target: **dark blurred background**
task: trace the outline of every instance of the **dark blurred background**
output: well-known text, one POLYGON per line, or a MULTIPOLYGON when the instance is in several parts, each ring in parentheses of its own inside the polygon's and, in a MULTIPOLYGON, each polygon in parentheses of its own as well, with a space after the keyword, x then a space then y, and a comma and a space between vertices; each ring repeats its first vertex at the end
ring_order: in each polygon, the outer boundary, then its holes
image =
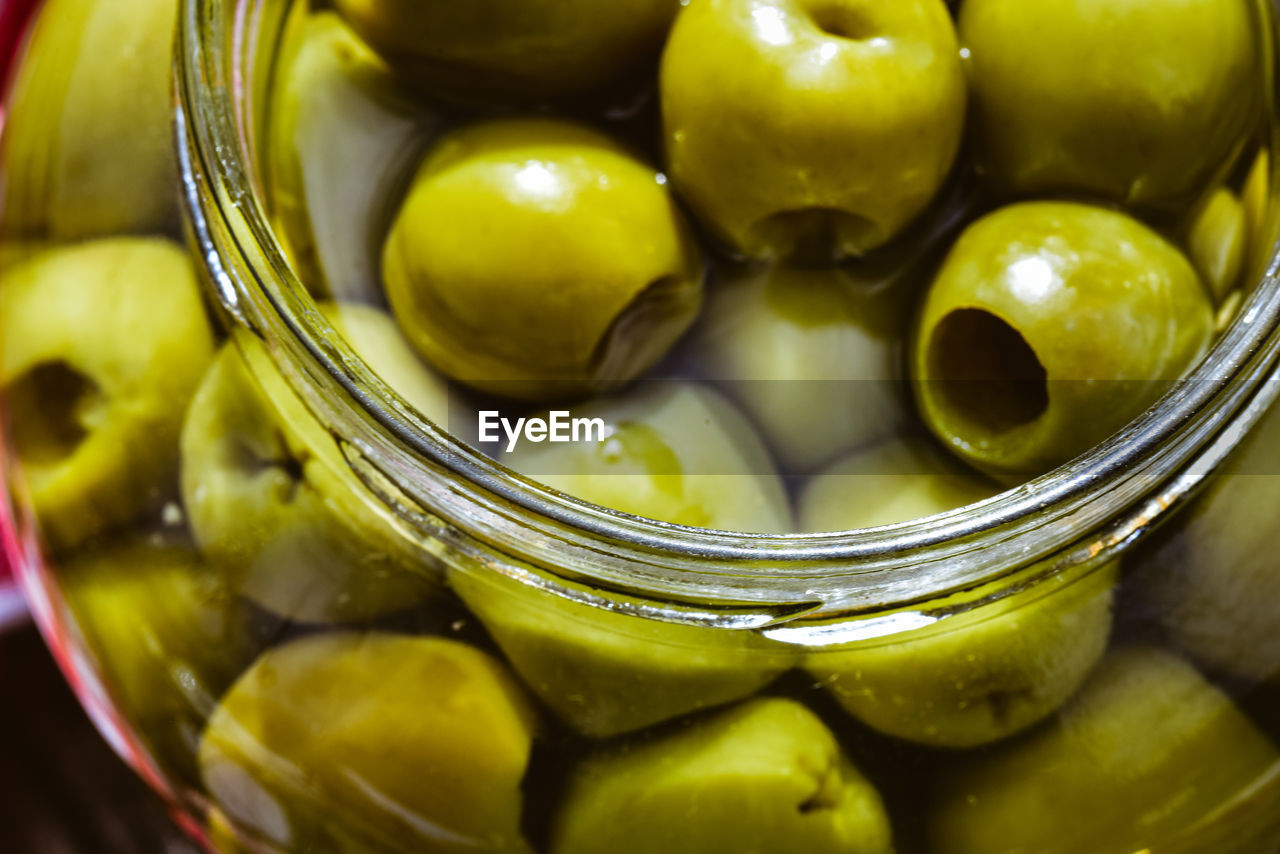
POLYGON ((79 706, 30 621, 12 616, 0 622, 0 852, 7 854, 199 854, 199 848, 185 838, 168 817, 164 805, 109 748, 79 706))

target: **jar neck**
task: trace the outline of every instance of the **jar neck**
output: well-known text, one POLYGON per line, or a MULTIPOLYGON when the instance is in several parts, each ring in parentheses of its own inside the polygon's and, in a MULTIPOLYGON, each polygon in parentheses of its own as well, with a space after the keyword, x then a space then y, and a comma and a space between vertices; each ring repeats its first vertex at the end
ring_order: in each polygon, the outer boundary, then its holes
MULTIPOLYGON (((298 279, 272 233, 250 155, 262 46, 276 43, 262 34, 288 6, 259 0, 184 0, 175 73, 180 103, 176 130, 188 222, 213 295, 231 323, 247 328, 265 340, 284 376, 336 439, 350 467, 406 533, 430 553, 448 549, 520 573, 545 586, 567 585, 581 598, 597 587, 630 592, 638 602, 666 608, 685 602, 680 619, 753 627, 841 613, 889 609, 1012 576, 1026 567, 1109 560, 1172 512, 1237 443, 1277 393, 1276 367, 1280 359, 1280 276, 1275 259, 1231 326, 1199 368, 1133 424, 1077 461, 988 501, 933 518, 870 530, 838 534, 767 536, 689 529, 625 516, 560 494, 517 476, 424 419, 375 376, 335 333, 298 279)), ((1272 103, 1273 55, 1267 49, 1267 103, 1272 103)))

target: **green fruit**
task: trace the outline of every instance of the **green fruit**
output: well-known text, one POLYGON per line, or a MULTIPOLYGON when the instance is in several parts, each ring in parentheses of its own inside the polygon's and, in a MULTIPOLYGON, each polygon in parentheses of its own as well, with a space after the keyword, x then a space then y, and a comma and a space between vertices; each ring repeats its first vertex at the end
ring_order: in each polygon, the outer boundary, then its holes
POLYGON ((67 241, 112 234, 174 232, 178 224, 178 173, 171 130, 170 65, 178 3, 173 0, 51 0, 43 5, 13 85, 0 153, 0 171, 4 177, 4 236, 67 241))
POLYGON ((922 417, 944 444, 974 466, 1011 479, 1035 475, 1068 461, 1106 439, 1151 405, 1205 353, 1213 333, 1213 314, 1208 294, 1184 255, 1158 235, 1124 214, 1079 204, 1045 202, 1013 205, 989 215, 968 228, 953 248, 925 297, 912 345, 910 372, 922 417))
POLYGON ((960 35, 967 57, 979 167, 998 183, 1016 193, 1080 192, 1147 208, 1179 210, 1188 206, 1237 152, 1257 120, 1263 80, 1259 55, 1262 26, 1245 0, 965 0, 959 15, 960 35))
POLYGON ((300 277, 313 292, 351 300, 376 291, 380 285, 379 258, 383 235, 392 216, 396 190, 405 182, 433 127, 422 109, 406 98, 393 74, 334 13, 324 12, 312 15, 304 14, 289 32, 280 62, 280 80, 273 92, 267 134, 268 183, 273 217, 300 277))
POLYGON ((384 247, 383 270, 388 299, 406 335, 432 364, 455 379, 481 389, 520 398, 541 399, 589 393, 639 375, 661 357, 689 326, 700 309, 702 269, 699 253, 662 177, 607 137, 581 126, 528 118, 475 125, 444 137, 419 169, 384 247))
POLYGON ((950 171, 958 150, 964 125, 966 92, 954 27, 942 0, 692 0, 676 21, 663 58, 660 83, 666 149, 672 181, 700 219, 734 250, 751 257, 860 255, 900 234, 932 201, 950 171))
POLYGON ((453 640, 380 634, 336 633, 308 637, 264 653, 228 692, 210 720, 200 745, 199 760, 205 785, 230 822, 287 850, 339 852, 529 852, 520 832, 521 788, 536 728, 535 712, 507 671, 489 655, 453 640))
POLYGON ((1113 652, 1077 699, 1061 715, 1025 737, 978 756, 967 757, 938 782, 938 802, 929 826, 936 850, 957 854, 1127 854, 1141 850, 1165 850, 1163 843, 1244 794, 1280 761, 1280 756, 1225 695, 1202 679, 1193 668, 1166 652, 1148 647, 1113 652))
MULTIPOLYGON (((415 553, 348 466, 334 442, 290 388, 258 341, 245 335, 224 346, 205 377, 189 411, 182 433, 183 494, 193 531, 202 551, 235 591, 280 615, 304 621, 362 620, 410 607, 430 597, 437 585, 425 557, 415 553)), ((328 312, 340 332, 352 327, 351 341, 385 339, 386 346, 363 353, 374 372, 429 417, 439 418, 444 388, 408 350, 390 318, 375 309, 358 306, 329 307, 328 312), (426 397, 412 390, 427 389, 426 397)))
POLYGON ((1135 603, 1161 625, 1174 644, 1212 671, 1254 682, 1273 679, 1280 675, 1280 566, 1274 552, 1275 509, 1280 503, 1280 409, 1273 409, 1247 438, 1227 464, 1209 480, 1204 493, 1175 521, 1176 528, 1158 538, 1150 548, 1137 551, 1131 587, 1135 603))
POLYGON ((163 239, 117 238, 51 251, 4 271, 0 279, 0 389, 10 421, 13 447, 42 531, 56 548, 69 548, 98 533, 127 522, 176 495, 179 431, 184 411, 212 355, 212 336, 191 262, 182 250, 163 239))
POLYGON ((595 94, 625 78, 639 74, 656 55, 679 5, 678 0, 614 0, 604 7, 595 0, 472 0, 461 4, 444 0, 337 0, 337 9, 399 72, 430 96, 453 100, 483 99, 504 102, 572 98, 595 94))
POLYGON ((989 498, 997 492, 988 482, 961 468, 929 443, 902 435, 850 455, 808 481, 799 500, 798 512, 801 530, 808 532, 841 532, 911 521, 948 512, 989 498))
POLYGON ((189 545, 138 536, 91 549, 66 562, 60 570, 59 584, 76 624, 118 709, 143 738, 161 768, 193 786, 199 781, 194 762, 199 735, 218 698, 254 656, 248 624, 216 573, 209 569, 189 545))
MULTIPOLYGON (((813 651, 805 668, 822 682, 847 712, 880 732, 936 747, 971 747, 996 741, 1028 728, 1053 713, 1080 687, 1104 653, 1112 622, 1112 601, 1117 572, 1113 565, 1084 573, 1063 573, 1035 584, 1029 591, 944 617, 923 629, 839 649, 813 651)), ((927 604, 925 611, 946 612, 947 601, 927 604)))
POLYGON ((791 531, 791 513, 785 490, 763 445, 743 416, 725 399, 709 388, 686 382, 660 382, 572 410, 573 418, 602 421, 589 441, 534 444, 525 439, 501 459, 505 465, 558 491, 625 513, 685 526, 762 533, 785 533, 791 531))
POLYGON ((551 854, 660 854, 677 851, 692 854, 747 851, 757 854, 826 853, 889 854, 893 849, 890 826, 878 793, 843 754, 833 735, 812 712, 792 700, 762 698, 690 723, 682 728, 634 745, 620 744, 591 757, 577 769, 553 829, 551 854))
POLYGON ((787 473, 809 473, 845 452, 889 437, 909 419, 899 387, 899 355, 895 344, 906 325, 902 301, 892 289, 871 290, 844 271, 772 266, 737 272, 714 290, 695 342, 700 366, 707 376, 723 383, 727 392, 742 404, 759 428, 787 473))
POLYGON ((1271 162, 1269 150, 1264 149, 1259 152, 1249 173, 1243 189, 1242 200, 1245 212, 1247 237, 1248 242, 1246 272, 1251 282, 1256 279, 1271 261, 1275 242, 1275 219, 1271 214, 1271 162))
POLYGON ((1239 282, 1244 263, 1248 237, 1245 210, 1241 202, 1229 188, 1221 187, 1211 194, 1194 216, 1187 240, 1188 253, 1217 302, 1221 302, 1239 282))
POLYGON ((523 681, 558 717, 579 732, 592 737, 606 737, 643 728, 684 714, 741 699, 756 693, 793 664, 796 657, 787 648, 770 644, 751 631, 676 625, 629 614, 619 607, 623 597, 610 598, 611 608, 575 603, 518 581, 465 567, 450 574, 450 585, 491 634, 523 681))

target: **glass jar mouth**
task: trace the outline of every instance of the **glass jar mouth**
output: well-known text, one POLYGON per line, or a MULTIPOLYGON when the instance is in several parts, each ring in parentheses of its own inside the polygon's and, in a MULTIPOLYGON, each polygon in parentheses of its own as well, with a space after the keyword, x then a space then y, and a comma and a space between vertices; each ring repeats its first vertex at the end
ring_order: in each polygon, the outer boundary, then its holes
MULTIPOLYGON (((253 165, 253 64, 265 48, 255 28, 268 5, 264 0, 183 0, 176 54, 177 140, 188 224, 222 309, 260 336, 280 344, 272 352, 299 393, 330 425, 354 471, 413 527, 430 527, 436 535, 452 525, 530 562, 624 589, 658 590, 685 601, 777 602, 845 609, 915 598, 923 587, 933 592, 972 587, 1071 548, 1100 562, 1146 530, 1184 499, 1236 444, 1276 394, 1280 382, 1268 382, 1280 357, 1280 256, 1274 249, 1264 275, 1200 365, 1129 426, 1075 461, 985 501, 942 515, 883 527, 841 533, 768 535, 689 528, 633 517, 562 494, 516 474, 419 415, 380 380, 337 336, 289 264, 271 226, 253 165)), ((1273 55, 1267 46, 1267 103, 1272 101, 1273 55)))

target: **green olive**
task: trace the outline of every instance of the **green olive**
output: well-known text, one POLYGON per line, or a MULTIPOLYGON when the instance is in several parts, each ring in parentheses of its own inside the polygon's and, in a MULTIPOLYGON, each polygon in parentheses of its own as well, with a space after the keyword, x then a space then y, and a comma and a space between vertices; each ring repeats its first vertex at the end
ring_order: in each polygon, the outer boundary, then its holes
MULTIPOLYGON (((1025 592, 945 616, 922 629, 830 650, 816 650, 809 655, 805 668, 823 684, 847 712, 880 732, 935 747, 973 747, 1006 738, 1041 721, 1060 708, 1082 684, 1104 654, 1112 623, 1112 603, 1117 571, 1112 565, 1095 570, 1064 573, 1038 582, 1025 592)), ((950 602, 931 602, 924 610, 945 613, 950 602)))
POLYGON ((570 411, 574 419, 599 422, 594 430, 582 429, 580 442, 532 443, 526 439, 501 458, 505 465, 564 493, 629 514, 685 526, 763 533, 785 533, 791 531, 791 511, 784 487, 765 448, 746 419, 728 401, 711 389, 691 382, 654 382, 613 398, 603 399, 570 411))
POLYGON ((611 596, 612 608, 575 603, 527 584, 483 571, 462 568, 450 574, 451 586, 488 630, 525 683, 558 717, 578 732, 597 738, 633 731, 698 710, 716 706, 753 695, 796 662, 791 651, 744 630, 715 629, 669 623, 630 614, 618 606, 625 598, 611 596))
POLYGON ((922 417, 944 444, 972 465, 1009 479, 1036 475, 1076 457, 1114 433, 1149 406, 1205 354, 1215 327, 1210 299, 1189 261, 1162 237, 1124 214, 1081 204, 1044 202, 1016 204, 989 215, 969 227, 952 249, 925 297, 912 344, 911 377, 922 417))
POLYGON ((1242 193, 1242 201, 1245 213, 1248 245, 1247 253, 1246 274, 1251 282, 1256 280, 1270 263, 1275 243, 1276 220, 1272 213, 1271 195, 1272 181, 1270 152, 1263 148, 1257 155, 1248 175, 1242 193))
POLYGON ((249 623, 216 573, 206 566, 191 546, 171 538, 135 537, 92 548, 65 562, 59 573, 60 588, 91 654, 98 660, 107 687, 127 721, 136 728, 161 767, 191 785, 198 783, 194 757, 200 732, 222 693, 254 657, 249 623))
POLYGON ((734 250, 751 257, 858 256, 898 236, 932 201, 952 168, 962 137, 966 104, 965 84, 952 20, 942 0, 693 0, 677 19, 662 60, 660 83, 666 151, 672 180, 701 221, 734 250))
MULTIPOLYGON (((258 341, 245 334, 222 347, 192 403, 182 432, 183 494, 195 537, 207 559, 226 576, 229 587, 279 615, 306 621, 363 620, 419 604, 435 593, 434 569, 409 544, 355 476, 332 439, 288 385, 258 341)), ((428 416, 438 418, 445 401, 443 384, 418 361, 388 316, 373 308, 351 305, 328 307, 328 315, 382 378, 428 416), (376 341, 377 347, 361 346, 362 341, 376 341)))
POLYGON ((1165 850, 1164 843, 1193 825, 1212 820, 1215 812, 1251 788, 1280 761, 1275 749, 1226 696, 1180 659, 1156 648, 1130 648, 1111 653, 1081 693, 1062 714, 1024 737, 981 755, 963 757, 937 784, 937 804, 929 823, 935 850, 956 854, 1081 854, 1123 854, 1143 850, 1165 850))
POLYGON ((801 494, 798 507, 800 530, 808 532, 837 532, 876 527, 915 520, 947 512, 990 498, 997 491, 987 481, 956 465, 954 461, 925 441, 901 435, 847 456, 810 480, 801 494))
POLYGON ((1239 150, 1256 123, 1261 101, 1260 35, 1263 26, 1246 0, 966 0, 959 13, 960 38, 966 53, 980 168, 999 184, 1016 193, 1079 192, 1146 208, 1177 211, 1188 207, 1239 150))
POLYGON ((390 69, 333 13, 303 14, 301 20, 292 22, 280 60, 280 79, 272 93, 267 132, 267 168, 272 215, 301 279, 313 293, 351 300, 376 291, 380 283, 379 258, 383 234, 392 214, 395 190, 406 181, 432 129, 430 119, 402 91, 390 69))
POLYGON ((676 851, 697 854, 748 851, 758 854, 825 853, 891 854, 891 828, 878 792, 843 754, 832 732, 806 707, 787 699, 759 699, 693 722, 683 727, 641 742, 603 749, 576 769, 553 831, 550 854, 663 854, 676 851))
POLYGON ((15 236, 63 241, 120 234, 168 233, 178 231, 178 173, 171 130, 170 66, 178 3, 174 0, 50 0, 43 5, 12 87, 0 151, 4 204, 3 223, 6 240, 15 236))
POLYGON ((678 0, 612 0, 606 7, 595 0, 471 0, 461 3, 444 0, 337 0, 336 7, 351 23, 398 71, 429 95, 443 99, 511 102, 570 99, 597 93, 641 71, 656 56, 679 5, 678 0))
POLYGON ((904 301, 890 288, 871 289, 844 270, 770 266, 733 272, 712 291, 703 322, 699 325, 694 346, 700 369, 740 403, 758 426, 787 473, 809 473, 843 453, 891 436, 910 419, 899 387, 900 371, 896 344, 906 325, 904 301))
POLYGON ((199 761, 204 783, 231 824, 286 850, 363 854, 367 852, 529 852, 519 829, 522 800, 521 787, 536 730, 535 711, 506 670, 488 655, 455 640, 346 632, 310 636, 264 653, 232 687, 212 716, 200 744, 199 761))
POLYGON ((14 450, 42 531, 55 548, 70 548, 94 535, 136 519, 141 513, 177 496, 178 437, 183 414, 213 354, 212 336, 191 262, 181 249, 165 240, 150 238, 113 238, 46 252, 0 273, 0 386, 10 418, 14 450))
POLYGON ((1133 603, 1166 631, 1173 643, 1210 671, 1253 682, 1280 678, 1280 580, 1272 543, 1276 507, 1280 499, 1280 409, 1270 411, 1219 472, 1210 478, 1203 494, 1179 518, 1174 529, 1160 536, 1150 548, 1137 550, 1131 586, 1133 603))
POLYGON ((500 120, 465 128, 444 137, 420 167, 384 246, 383 271, 387 296, 406 335, 433 365, 451 377, 479 389, 527 399, 574 396, 634 378, 660 358, 690 325, 701 307, 702 259, 662 176, 607 137, 584 127, 546 119, 500 120))
POLYGON ((1193 218, 1187 241, 1188 253, 1218 303, 1222 302, 1230 291, 1237 286, 1243 269, 1248 241, 1246 212, 1239 198, 1229 188, 1219 187, 1200 207, 1193 218))

